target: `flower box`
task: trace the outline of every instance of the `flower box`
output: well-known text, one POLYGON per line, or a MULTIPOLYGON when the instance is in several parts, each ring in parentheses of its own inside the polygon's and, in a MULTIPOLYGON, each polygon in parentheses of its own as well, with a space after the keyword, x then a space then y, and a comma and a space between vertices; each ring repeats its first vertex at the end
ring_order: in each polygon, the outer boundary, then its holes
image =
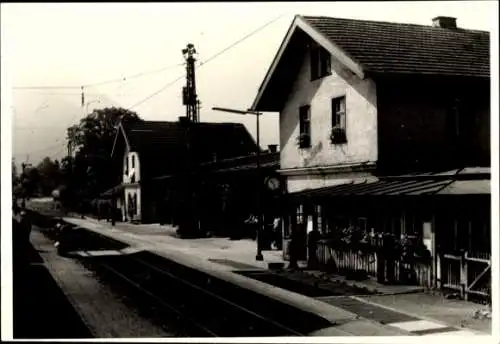
POLYGON ((311 143, 311 139, 309 134, 300 134, 298 138, 298 143, 300 148, 306 148, 310 147, 311 143))
POLYGON ((339 144, 346 143, 347 141, 346 133, 345 129, 339 127, 335 127, 331 129, 330 138, 331 143, 335 144, 339 144))

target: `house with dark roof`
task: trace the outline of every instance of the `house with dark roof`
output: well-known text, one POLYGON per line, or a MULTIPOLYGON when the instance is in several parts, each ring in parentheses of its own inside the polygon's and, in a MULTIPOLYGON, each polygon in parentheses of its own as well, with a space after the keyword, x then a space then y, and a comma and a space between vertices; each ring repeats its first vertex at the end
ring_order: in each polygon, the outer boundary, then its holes
POLYGON ((254 110, 280 113, 281 172, 288 177, 289 192, 331 183, 329 176, 342 169, 358 170, 362 174, 376 170, 392 173, 434 168, 440 165, 445 168, 467 165, 489 165, 490 150, 489 143, 490 66, 489 55, 489 33, 480 31, 457 28, 454 20, 446 17, 435 18, 432 26, 379 22, 336 18, 296 16, 283 41, 264 79, 253 104, 254 110))
MULTIPOLYGON (((217 236, 244 237, 254 237, 255 233, 248 227, 244 225, 244 221, 252 214, 258 214, 257 204, 260 203, 264 220, 268 224, 272 222, 274 218, 280 214, 279 207, 280 202, 279 197, 282 191, 282 177, 276 172, 279 168, 279 153, 274 145, 270 145, 270 150, 262 151, 259 156, 254 152, 249 155, 239 156, 218 160, 212 160, 200 163, 197 167, 197 172, 192 181, 197 194, 197 199, 200 205, 197 212, 200 233, 210 233, 217 236), (260 189, 260 193, 256 190, 260 189)), ((156 188, 165 189, 170 185, 177 184, 175 174, 169 174, 153 178, 156 188)), ((162 222, 176 224, 175 214, 167 211, 164 215, 162 222)), ((176 205, 169 199, 168 202, 172 205, 163 207, 175 209, 176 205)))
POLYGON ((179 122, 155 121, 146 121, 130 124, 120 124, 117 131, 111 157, 122 161, 118 172, 122 177, 122 183, 107 193, 115 195, 122 213, 122 220, 145 222, 157 221, 161 214, 173 210, 165 209, 165 205, 162 201, 169 190, 159 187, 155 180, 160 176, 170 175, 178 176, 187 173, 191 167, 206 162, 225 159, 250 154, 256 150, 256 144, 244 125, 237 123, 188 123, 181 118, 179 122))
POLYGON ((208 226, 208 231, 216 234, 227 235, 233 237, 254 237, 255 234, 249 226, 245 226, 244 222, 249 218, 251 214, 256 215, 262 212, 262 218, 265 225, 271 224, 274 218, 280 215, 279 207, 280 203, 279 197, 281 190, 281 177, 277 172, 279 168, 279 152, 267 151, 261 153, 259 157, 255 154, 202 164, 200 170, 204 178, 202 194, 205 199, 202 217, 202 223, 208 226))
MULTIPOLYGON (((294 259, 307 257, 306 237, 309 230, 331 233, 352 226, 392 233, 396 236, 407 233, 418 235, 433 257, 422 273, 421 283, 445 285, 443 269, 454 270, 453 261, 439 262, 439 253, 458 252, 459 248, 489 254, 489 173, 460 173, 467 168, 490 168, 490 36, 488 32, 459 28, 454 17, 435 17, 429 25, 421 25, 296 15, 258 91, 252 107, 254 111, 280 113, 280 174, 285 178, 290 208, 285 217, 285 239, 294 231, 301 240, 294 259), (473 236, 478 242, 463 240, 473 236)), ((330 264, 339 264, 339 257, 331 254, 330 248, 324 246, 321 253, 312 252, 309 256, 319 256, 330 264)))

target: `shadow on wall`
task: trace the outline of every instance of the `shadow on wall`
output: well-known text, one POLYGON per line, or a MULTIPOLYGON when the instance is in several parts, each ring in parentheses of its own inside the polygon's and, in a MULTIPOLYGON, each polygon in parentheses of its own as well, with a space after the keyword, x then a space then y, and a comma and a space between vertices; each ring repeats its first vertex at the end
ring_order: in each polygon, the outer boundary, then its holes
POLYGON ((488 81, 478 81, 431 77, 386 77, 377 81, 381 88, 378 93, 379 107, 378 129, 379 153, 379 167, 388 170, 407 170, 437 168, 450 169, 467 165, 488 165, 488 159, 480 158, 489 156, 489 112, 488 81))

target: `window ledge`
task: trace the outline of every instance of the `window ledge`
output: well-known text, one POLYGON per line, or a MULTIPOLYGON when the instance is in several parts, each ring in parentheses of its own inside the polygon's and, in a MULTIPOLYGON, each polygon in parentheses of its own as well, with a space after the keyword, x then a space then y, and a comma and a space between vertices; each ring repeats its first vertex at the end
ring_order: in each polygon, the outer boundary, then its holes
POLYGON ((333 145, 346 145, 348 143, 347 140, 343 141, 334 141, 330 140, 330 144, 333 145))

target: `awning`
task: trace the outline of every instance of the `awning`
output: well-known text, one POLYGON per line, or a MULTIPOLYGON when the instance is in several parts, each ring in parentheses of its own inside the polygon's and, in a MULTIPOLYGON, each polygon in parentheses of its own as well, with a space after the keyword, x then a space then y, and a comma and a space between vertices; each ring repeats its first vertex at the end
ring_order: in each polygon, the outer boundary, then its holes
POLYGON ((338 185, 315 189, 309 189, 289 194, 293 198, 320 198, 331 197, 354 196, 369 196, 382 195, 386 196, 421 195, 441 195, 490 194, 490 180, 456 180, 452 179, 404 180, 396 180, 386 179, 372 182, 364 181, 338 185))
POLYGON ((439 192, 439 194, 448 195, 476 195, 480 194, 485 195, 491 195, 491 180, 459 180, 455 181, 439 192))

